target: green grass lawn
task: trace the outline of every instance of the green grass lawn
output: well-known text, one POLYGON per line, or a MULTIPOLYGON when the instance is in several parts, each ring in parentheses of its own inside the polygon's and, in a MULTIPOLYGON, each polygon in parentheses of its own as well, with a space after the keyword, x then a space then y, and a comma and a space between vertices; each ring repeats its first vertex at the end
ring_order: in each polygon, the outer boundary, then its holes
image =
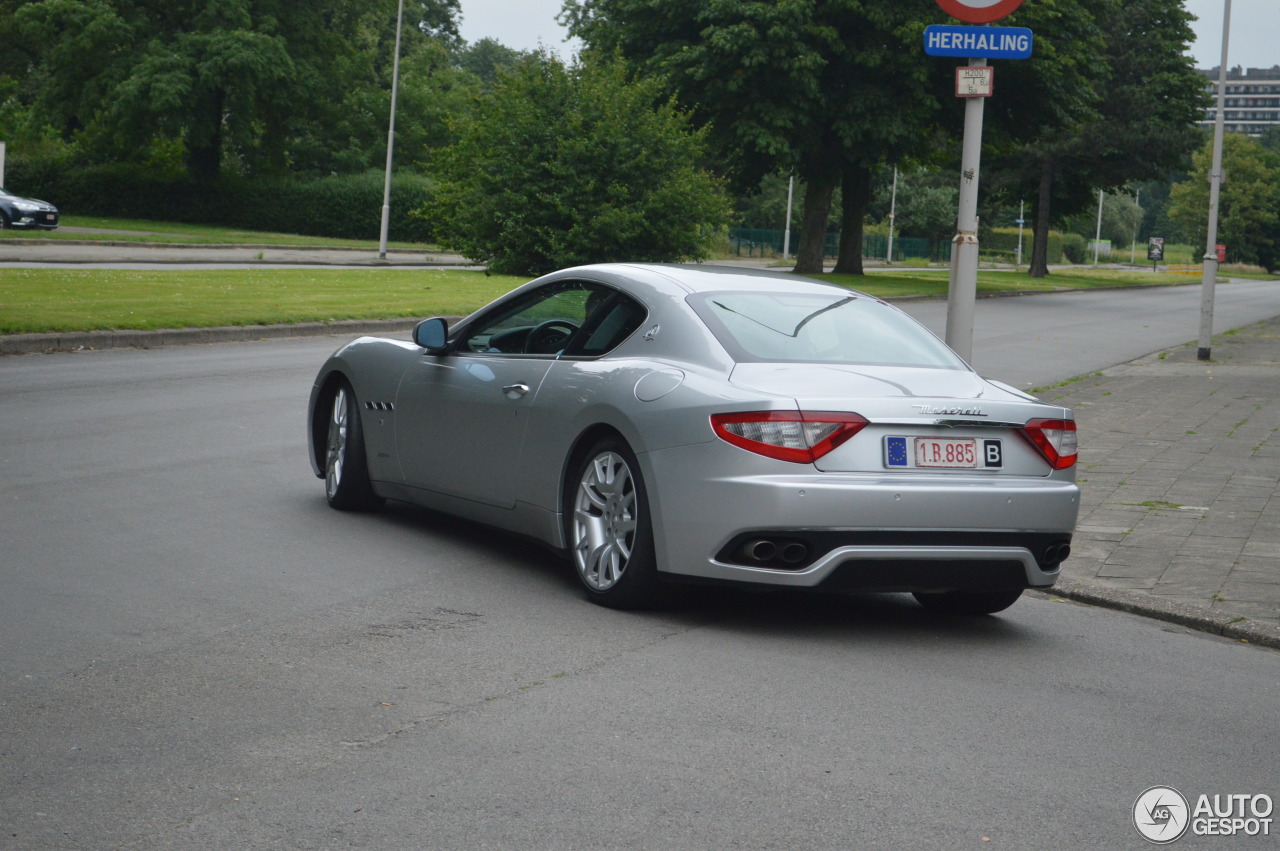
POLYGON ((402 269, 249 269, 239 270, 172 270, 0 269, 0 333, 204 327, 466 314, 527 280, 523 278, 487 276, 481 271, 402 269))
MULTIPOLYGON (((363 269, 109 270, 59 269, 0 269, 0 333, 47 332, 223 326, 467 314, 529 279, 521 277, 487 276, 481 271, 390 268, 363 269)), ((1053 273, 1047 280, 1032 280, 1023 273, 984 271, 979 274, 979 293, 1018 290, 1035 291, 1195 281, 1191 278, 1126 272, 1082 272, 1073 270, 1053 273)), ((823 278, 881 297, 946 296, 948 284, 947 270, 880 271, 863 277, 827 275, 823 278)))
MULTIPOLYGON (((523 277, 487 276, 481 271, 389 268, 319 269, 170 270, 0 269, 0 333, 176 328, 457 315, 469 313, 527 280, 523 277)), ((63 218, 64 225, 131 232, 126 234, 72 234, 58 231, 35 234, 10 230, 0 231, 0 238, 22 237, 127 239, 140 242, 179 242, 212 244, 376 247, 376 242, 312 238, 173 223, 75 216, 63 218)), ((1015 291, 1025 292, 1158 284, 1197 283, 1198 277, 1083 267, 1055 270, 1045 279, 1032 279, 1024 272, 979 270, 978 294, 1015 291)), ((867 276, 825 275, 821 278, 881 297, 946 297, 949 271, 944 268, 893 267, 871 270, 867 276)), ((392 244, 400 248, 427 250, 432 246, 392 244)))

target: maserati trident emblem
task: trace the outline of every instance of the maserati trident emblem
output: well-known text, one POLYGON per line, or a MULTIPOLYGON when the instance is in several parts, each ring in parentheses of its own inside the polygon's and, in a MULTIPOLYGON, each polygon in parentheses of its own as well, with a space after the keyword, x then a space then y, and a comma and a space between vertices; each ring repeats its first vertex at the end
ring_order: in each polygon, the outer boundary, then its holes
POLYGON ((929 416, 967 416, 986 417, 989 415, 978 408, 947 408, 929 405, 914 405, 915 408, 920 411, 922 415, 929 416))

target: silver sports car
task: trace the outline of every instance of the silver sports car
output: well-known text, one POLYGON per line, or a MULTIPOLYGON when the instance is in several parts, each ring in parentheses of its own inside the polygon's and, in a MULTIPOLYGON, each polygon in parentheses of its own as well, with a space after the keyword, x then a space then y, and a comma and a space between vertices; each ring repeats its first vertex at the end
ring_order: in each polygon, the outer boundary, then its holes
POLYGON ((420 322, 411 341, 364 337, 339 348, 321 367, 311 392, 308 430, 312 465, 335 509, 368 509, 390 499, 407 501, 533 538, 569 555, 588 597, 607 606, 634 607, 652 602, 667 581, 728 582, 825 589, 912 592, 924 606, 952 613, 990 613, 1006 608, 1026 589, 1052 586, 1067 555, 1078 512, 1076 426, 1072 412, 977 375, 939 339, 900 310, 872 296, 796 276, 718 267, 615 264, 565 269, 524 285, 451 327, 440 317, 420 322))

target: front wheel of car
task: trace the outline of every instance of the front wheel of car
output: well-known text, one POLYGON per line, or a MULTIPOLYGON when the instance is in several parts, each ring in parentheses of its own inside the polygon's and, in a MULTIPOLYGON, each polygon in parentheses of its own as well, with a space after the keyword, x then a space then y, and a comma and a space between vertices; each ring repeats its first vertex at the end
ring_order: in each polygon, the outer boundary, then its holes
POLYGON ((1022 589, 1011 590, 978 592, 974 591, 956 591, 936 593, 917 592, 913 594, 917 601, 927 609, 943 614, 972 616, 991 614, 1005 610, 1014 604, 1021 597, 1022 589))
POLYGON ((333 395, 328 419, 325 445, 326 451, 324 468, 325 474, 326 495, 329 505, 339 510, 366 510, 379 507, 385 501, 374 493, 368 472, 366 450, 357 400, 349 383, 343 380, 338 383, 333 395))
POLYGON ((653 603, 658 596, 659 584, 656 571, 652 525, 648 509, 647 493, 636 458, 624 441, 618 438, 607 438, 596 443, 580 458, 569 479, 567 531, 575 569, 589 599, 602 605, 623 609, 639 608, 653 603))

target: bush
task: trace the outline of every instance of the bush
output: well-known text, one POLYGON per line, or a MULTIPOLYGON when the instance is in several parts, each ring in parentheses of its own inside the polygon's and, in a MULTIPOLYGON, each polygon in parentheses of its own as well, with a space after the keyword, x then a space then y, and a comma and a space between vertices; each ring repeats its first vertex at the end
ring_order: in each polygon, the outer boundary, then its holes
MULTIPOLYGON (((315 179, 225 177, 213 184, 196 183, 181 173, 167 173, 131 164, 68 168, 59 162, 15 159, 9 167, 9 183, 15 190, 56 203, 62 214, 148 219, 325 237, 375 240, 379 238, 385 175, 380 171, 315 179)), ((409 213, 425 203, 433 181, 421 175, 404 173, 393 175, 389 239, 424 243, 433 239, 428 222, 409 213)))
MULTIPOLYGON (((1063 236, 1062 251, 1067 261, 1073 264, 1084 264, 1088 258, 1088 241, 1081 235, 1072 233, 1063 236)), ((1049 262, 1053 262, 1051 255, 1049 262)))
MULTIPOLYGON (((1017 228, 988 228, 980 232, 980 250, 984 257, 990 254, 1016 257, 1019 232, 1017 228)), ((1077 239, 1081 241, 1080 252, 1083 257, 1084 245, 1083 239, 1073 234, 1064 234, 1050 230, 1047 248, 1047 262, 1051 264, 1061 263, 1065 252, 1075 250, 1066 247, 1077 239)), ((1034 231, 1026 227, 1022 232, 1022 262, 1029 265, 1033 249, 1034 231)))
POLYGON ((657 80, 629 82, 621 62, 566 67, 547 54, 532 54, 500 82, 472 114, 457 122, 458 142, 438 156, 439 192, 421 213, 436 223, 440 242, 504 274, 538 274, 577 264, 626 260, 658 262, 705 258, 723 238, 729 209, 720 181, 698 165, 704 157, 704 134, 691 129, 688 118, 669 103, 661 103, 657 80))

